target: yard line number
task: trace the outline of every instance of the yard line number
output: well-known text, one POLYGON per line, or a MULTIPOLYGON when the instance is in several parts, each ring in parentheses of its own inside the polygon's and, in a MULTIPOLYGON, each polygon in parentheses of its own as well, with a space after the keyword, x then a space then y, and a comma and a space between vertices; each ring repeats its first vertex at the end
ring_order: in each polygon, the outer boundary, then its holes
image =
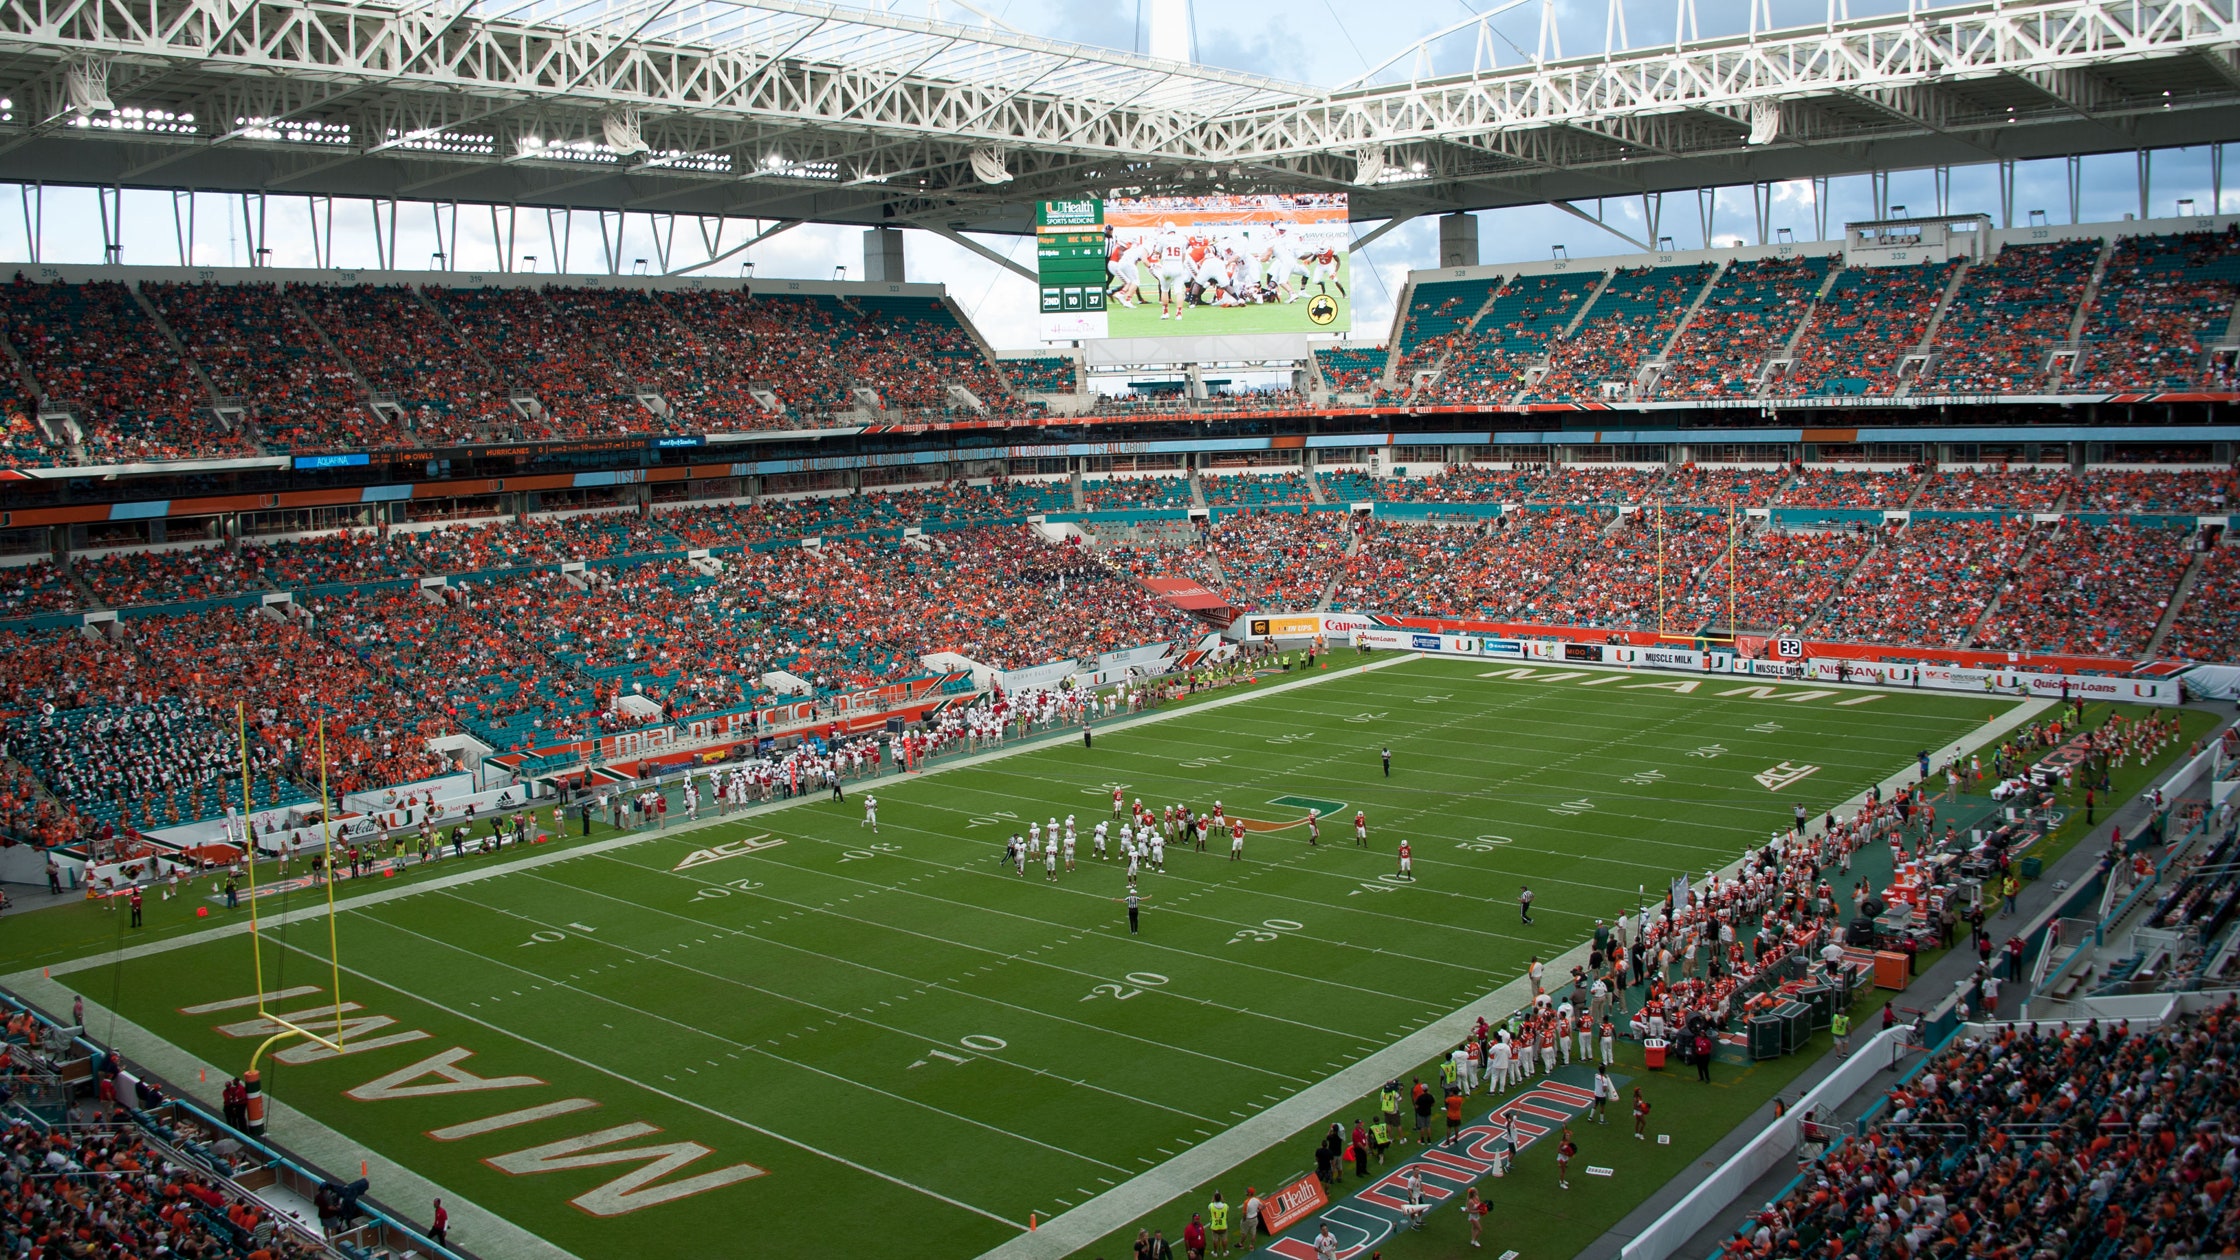
POLYGON ((1148 989, 1166 985, 1170 982, 1169 977, 1156 973, 1138 971, 1127 973, 1123 978, 1128 984, 1106 982, 1095 985, 1090 992, 1080 1000, 1084 1002, 1108 996, 1116 1000, 1124 1001, 1140 995, 1148 989))

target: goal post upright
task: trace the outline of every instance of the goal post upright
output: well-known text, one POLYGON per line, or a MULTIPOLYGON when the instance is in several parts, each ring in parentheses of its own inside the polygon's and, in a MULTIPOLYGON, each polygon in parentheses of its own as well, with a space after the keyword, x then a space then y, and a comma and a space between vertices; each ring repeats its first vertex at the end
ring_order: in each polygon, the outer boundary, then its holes
POLYGON ((319 719, 316 747, 320 765, 320 823, 326 868, 327 907, 335 1025, 332 1038, 284 1018, 268 1008, 262 964, 262 927, 257 884, 252 781, 246 733, 245 702, 237 701, 237 739, 241 765, 242 804, 241 833, 248 882, 253 975, 257 1017, 276 1030, 257 1045, 242 1078, 246 1091, 246 1127, 252 1136, 261 1136, 266 1129, 265 1101, 259 1064, 266 1051, 278 1041, 299 1036, 343 1054, 344 1013, 340 990, 339 950, 332 859, 333 846, 328 771, 324 736, 325 717, 319 719))

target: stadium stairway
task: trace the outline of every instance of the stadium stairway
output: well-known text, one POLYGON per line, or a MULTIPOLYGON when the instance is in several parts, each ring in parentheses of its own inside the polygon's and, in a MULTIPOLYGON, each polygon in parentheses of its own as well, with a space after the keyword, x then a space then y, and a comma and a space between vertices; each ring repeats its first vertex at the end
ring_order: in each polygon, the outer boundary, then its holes
MULTIPOLYGON (((203 366, 137 282, 129 282, 126 287, 134 302, 172 352, 190 373, 201 389, 205 408, 218 417, 222 425, 228 424, 225 403, 203 366)), ((252 451, 259 454, 268 453, 245 409, 237 405, 232 408, 230 426, 236 429, 252 451)))
POLYGON ((352 358, 348 356, 305 307, 283 286, 279 291, 279 301, 297 317, 331 358, 348 372, 360 392, 360 401, 369 407, 374 390, 371 384, 352 358))
POLYGON ((2196 550, 2189 561, 2150 638, 2142 655, 2151 658, 2158 653, 2186 604, 2197 581, 2205 568, 2209 553, 2196 550))
POLYGON ((1775 363, 1793 363, 1796 353, 1806 334, 1815 325, 1819 305, 1833 289, 1847 268, 1839 264, 1830 267, 1820 287, 1811 297, 1789 337, 1761 368, 1758 381, 1752 393, 1753 397, 1765 397, 1769 395, 1776 376, 1775 363))
POLYGON ((1613 268, 1603 271, 1588 292, 1572 319, 1545 343, 1537 360, 1524 369, 1522 387, 1500 400, 1505 403, 1521 404, 1534 394, 1536 388, 1553 367, 1556 354, 1585 324, 1617 275, 1617 270, 1613 268))
POLYGON ((1192 505, 1199 508, 1203 508, 1207 506, 1202 484, 1200 471, 1193 467, 1187 473, 1192 505))
POLYGON ((2072 317, 2064 343, 2049 354, 2044 388, 2049 392, 2057 392, 2062 388, 2063 379, 2074 366, 2082 343, 2082 334, 2098 299, 2104 278, 2114 254, 2115 240, 2111 234, 2102 244, 2072 317))
MULTIPOLYGON (((1981 627, 1993 624, 2006 592, 2003 587, 1985 606, 1981 614, 1971 626, 1961 644, 1963 648, 1972 646, 1981 627)), ((2018 574, 2028 569, 2041 549, 2055 540, 2066 525, 2056 525, 2052 530, 2033 540, 2017 560, 2014 571, 2018 574)))
POLYGON ((1717 287, 1732 264, 1732 259, 1722 259, 1682 313, 1666 342, 1644 361, 1631 388, 1634 400, 1646 399, 1654 394, 1656 378, 1668 364, 1671 353, 1717 287))
MULTIPOLYGON (((1881 535, 1878 531, 1874 536, 1874 540, 1844 572, 1842 576, 1830 587, 1828 595, 1817 605, 1798 628, 1799 635, 1808 634, 1818 624, 1823 616, 1835 603, 1845 590, 1854 574, 1881 550, 1883 546, 1881 535)), ((1920 492, 1917 484, 1914 493, 1920 492)))
POLYGON ((1961 291, 1975 264, 1972 260, 1962 262, 1953 272, 1924 329, 1921 341, 1901 360, 1897 370, 1899 375, 1895 397, 1907 397, 1934 365, 1933 350, 1937 334, 1955 298, 1961 291), (1911 375, 1906 374, 1909 361, 1913 369, 1911 375))
POLYGON ((1899 510, 1910 511, 1916 506, 1933 478, 1933 469, 1923 468, 1916 480, 1907 498, 1899 510))

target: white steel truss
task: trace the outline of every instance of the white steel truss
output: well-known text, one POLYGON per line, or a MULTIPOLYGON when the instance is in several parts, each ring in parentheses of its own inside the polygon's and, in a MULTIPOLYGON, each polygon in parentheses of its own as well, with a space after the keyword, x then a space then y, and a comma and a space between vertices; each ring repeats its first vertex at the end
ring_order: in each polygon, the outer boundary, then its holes
POLYGON ((956 0, 938 18, 793 0, 420 0, 396 6, 321 0, 11 0, 0 7, 0 50, 12 54, 9 121, 0 122, 0 178, 831 219, 1017 229, 1035 198, 1101 190, 1194 191, 1355 187, 1362 217, 1932 165, 2240 139, 2240 0, 2058 0, 1953 6, 1814 26, 1623 50, 1623 0, 1612 0, 1611 41, 1602 54, 1562 60, 1544 28, 1539 55, 1502 67, 1482 20, 1469 72, 1391 81, 1407 54, 1367 81, 1332 91, 1017 33, 956 0), (87 108, 88 66, 102 71, 113 110, 87 108), (972 151, 995 154, 1012 180, 991 184, 972 151))

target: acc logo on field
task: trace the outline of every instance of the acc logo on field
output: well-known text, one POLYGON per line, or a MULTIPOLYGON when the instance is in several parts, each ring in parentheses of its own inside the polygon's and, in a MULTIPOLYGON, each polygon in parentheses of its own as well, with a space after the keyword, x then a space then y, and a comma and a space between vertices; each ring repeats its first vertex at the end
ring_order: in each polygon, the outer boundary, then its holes
POLYGON ((1800 659, 1805 655, 1803 642, 1799 639, 1793 638, 1781 638, 1776 641, 1776 654, 1782 658, 1791 660, 1800 659))
POLYGON ((1319 326, 1329 325, 1335 320, 1338 310, 1336 301, 1326 294, 1318 294, 1311 298, 1307 306, 1307 315, 1310 321, 1319 326))

